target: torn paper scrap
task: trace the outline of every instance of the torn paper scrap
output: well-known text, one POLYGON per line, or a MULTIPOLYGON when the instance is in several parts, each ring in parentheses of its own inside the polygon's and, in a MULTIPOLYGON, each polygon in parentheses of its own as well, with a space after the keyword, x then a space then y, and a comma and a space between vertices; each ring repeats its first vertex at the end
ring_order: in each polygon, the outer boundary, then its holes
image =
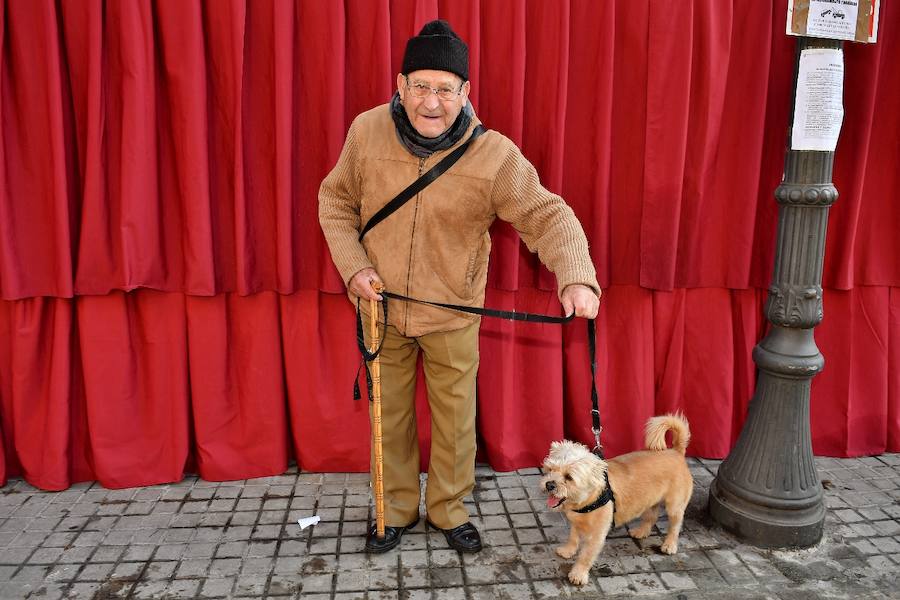
POLYGON ((320 521, 320 517, 316 515, 316 516, 307 517, 298 519, 298 523, 301 529, 304 529, 308 527, 316 524, 320 521))

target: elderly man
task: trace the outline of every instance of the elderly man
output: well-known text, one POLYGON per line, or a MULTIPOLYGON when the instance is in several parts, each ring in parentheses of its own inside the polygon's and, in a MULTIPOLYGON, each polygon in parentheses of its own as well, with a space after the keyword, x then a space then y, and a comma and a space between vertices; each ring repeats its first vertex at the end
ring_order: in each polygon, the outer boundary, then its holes
MULTIPOLYGON (((490 245, 489 226, 498 217, 513 224, 528 246, 557 277, 560 300, 565 313, 594 319, 598 310, 600 289, 589 257, 587 239, 573 212, 560 197, 542 187, 535 170, 512 141, 492 130, 473 140, 456 163, 361 238, 360 233, 375 212, 469 139, 479 122, 469 101, 468 48, 444 21, 432 21, 408 41, 393 100, 363 113, 353 121, 337 164, 320 186, 319 217, 333 260, 347 285, 351 301, 381 299, 378 289, 426 300, 476 307, 483 307, 490 245)), ((474 489, 475 429, 475 385, 478 362, 479 317, 425 305, 394 301, 391 306, 381 354, 384 444, 385 536, 378 539, 373 525, 366 538, 368 552, 384 552, 398 545, 404 532, 417 524, 420 517, 419 452, 414 404, 417 356, 422 352, 432 428, 432 443, 425 497, 428 524, 442 531, 451 547, 463 553, 482 549, 480 535, 470 521, 463 499, 474 489)))

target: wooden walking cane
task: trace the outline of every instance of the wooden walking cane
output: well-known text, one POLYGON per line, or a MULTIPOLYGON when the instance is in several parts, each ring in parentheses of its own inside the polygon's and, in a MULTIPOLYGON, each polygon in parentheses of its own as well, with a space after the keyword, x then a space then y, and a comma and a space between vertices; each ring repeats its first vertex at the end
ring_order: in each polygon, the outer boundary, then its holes
MULTIPOLYGON (((383 466, 381 393, 380 370, 380 360, 377 354, 370 364, 370 370, 372 382, 372 417, 373 439, 375 470, 374 486, 376 521, 376 534, 379 539, 383 539, 385 534, 383 466)), ((370 298, 370 333, 371 343, 370 352, 376 352, 379 346, 378 317, 378 301, 370 298)), ((375 291, 379 293, 383 292, 383 286, 379 284, 374 284, 375 291)))

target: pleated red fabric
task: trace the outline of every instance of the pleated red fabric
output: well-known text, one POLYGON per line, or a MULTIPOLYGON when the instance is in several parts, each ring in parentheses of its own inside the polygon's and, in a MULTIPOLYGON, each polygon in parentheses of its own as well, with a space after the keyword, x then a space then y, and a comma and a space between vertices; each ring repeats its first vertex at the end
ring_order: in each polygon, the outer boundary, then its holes
MULTIPOLYGON (((605 450, 612 456, 641 446, 643 422, 653 414, 682 409, 693 426, 692 455, 723 458, 737 438, 756 384, 751 349, 767 331, 762 309, 773 265, 777 206, 772 195, 781 178, 790 107, 794 41, 784 35, 784 2, 435 0, 382 0, 344 3, 309 0, 109 2, 0 2, 0 290, 0 480, 19 475, 41 489, 58 490, 87 479, 116 488, 177 481, 188 468, 213 481, 279 474, 291 461, 315 471, 368 470, 368 404, 350 396, 358 362, 353 310, 328 254, 317 221, 317 188, 339 154, 350 120, 391 96, 407 39, 433 18, 445 18, 470 45, 472 102, 481 120, 519 144, 548 188, 565 196, 585 227, 604 294, 598 325, 598 378, 605 450)), ((900 8, 883 2, 877 45, 845 44, 845 116, 833 176, 841 196, 830 212, 823 279, 825 319, 815 333, 827 367, 811 384, 813 451, 843 457, 900 450, 900 207, 891 197, 900 184, 900 62, 900 8)), ((538 465, 552 440, 567 437, 592 443, 587 342, 583 321, 558 326, 483 321, 478 400, 479 458, 502 470, 538 465)), ((487 303, 498 308, 559 314, 554 278, 524 247, 510 225, 495 224, 487 303)), ((430 415, 422 385, 416 399, 425 468, 430 440, 430 415)))

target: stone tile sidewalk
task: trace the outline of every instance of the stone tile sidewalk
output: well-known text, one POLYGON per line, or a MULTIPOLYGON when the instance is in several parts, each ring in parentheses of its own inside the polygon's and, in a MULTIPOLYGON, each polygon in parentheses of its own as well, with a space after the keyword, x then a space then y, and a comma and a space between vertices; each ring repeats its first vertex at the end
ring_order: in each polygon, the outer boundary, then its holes
POLYGON ((468 506, 487 544, 480 554, 462 556, 448 549, 442 535, 421 525, 405 535, 400 548, 385 555, 369 556, 363 552, 363 536, 372 515, 366 474, 296 472, 239 482, 213 483, 192 477, 176 484, 111 491, 94 484, 80 484, 59 493, 41 492, 16 479, 0 490, 0 599, 214 598, 405 599, 583 598, 636 596, 644 598, 900 598, 900 454, 855 459, 817 459, 829 509, 824 540, 811 550, 769 551, 744 545, 712 524, 705 511, 708 490, 719 461, 690 460, 696 484, 677 556, 659 554, 660 535, 634 542, 623 528, 614 530, 587 586, 578 590, 564 579, 572 562, 559 559, 552 549, 568 535, 562 515, 547 513, 537 483, 541 473, 536 468, 501 474, 479 466, 476 491, 468 506), (302 531, 296 519, 316 514, 322 521, 302 531))

